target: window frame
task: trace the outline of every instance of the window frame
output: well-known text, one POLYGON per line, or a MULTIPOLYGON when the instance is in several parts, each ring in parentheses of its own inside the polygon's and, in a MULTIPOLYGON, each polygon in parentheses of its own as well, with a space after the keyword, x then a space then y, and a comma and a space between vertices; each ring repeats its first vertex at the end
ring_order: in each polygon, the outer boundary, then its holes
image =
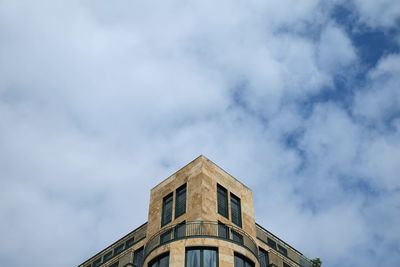
POLYGON ((269 262, 269 255, 267 251, 260 247, 259 248, 259 257, 260 267, 268 267, 270 263, 269 262), (265 259, 265 266, 263 265, 262 264, 261 258, 264 257, 265 259))
MULTIPOLYGON (((238 267, 235 265, 236 261, 236 257, 241 259, 245 265, 245 263, 251 264, 250 265, 251 267, 255 267, 255 263, 250 259, 242 254, 235 252, 234 253, 234 267, 238 267)), ((245 266, 244 264, 243 266, 245 266)))
POLYGON ((230 194, 231 218, 232 223, 240 227, 242 227, 242 213, 241 204, 241 200, 239 197, 232 193, 230 193, 230 194), (236 205, 237 203, 238 210, 237 212, 238 214, 238 221, 234 221, 234 205, 236 205), (233 204, 234 203, 236 204, 233 204))
POLYGON ((161 227, 162 227, 170 223, 171 223, 173 217, 172 212, 173 214, 173 201, 174 197, 173 196, 173 192, 172 192, 162 198, 162 204, 161 223, 161 227), (171 206, 168 218, 167 216, 166 205, 168 204, 169 201, 171 206))
POLYGON ((147 266, 150 267, 156 262, 158 263, 157 266, 158 267, 159 267, 160 261, 162 259, 166 257, 168 257, 168 267, 169 267, 170 260, 169 256, 170 256, 169 250, 168 252, 163 253, 155 257, 155 258, 148 262, 147 266))
POLYGON ((218 247, 202 246, 193 246, 189 247, 186 247, 185 250, 185 267, 188 267, 187 262, 187 255, 188 251, 193 250, 200 250, 200 267, 204 267, 204 250, 211 250, 216 252, 216 267, 219 267, 219 252, 218 247))
POLYGON ((133 262, 134 266, 141 266, 143 265, 144 255, 144 246, 141 247, 137 249, 133 252, 133 262))
POLYGON ((174 214, 175 219, 176 219, 186 213, 187 205, 187 185, 186 183, 176 189, 175 196, 175 210, 174 214), (183 201, 184 204, 183 205, 184 207, 182 211, 178 209, 180 204, 180 201, 183 201), (183 194, 184 196, 183 200, 181 199, 179 199, 183 194))
POLYGON ((277 246, 277 251, 283 255, 287 257, 288 255, 288 250, 283 246, 278 243, 277 246))
POLYGON ((217 213, 226 218, 229 220, 229 205, 228 190, 224 187, 219 184, 217 184, 217 213), (223 204, 220 205, 220 204, 222 200, 224 200, 226 204, 225 205, 226 215, 220 206, 223 206, 223 204), (220 192, 225 194, 226 195, 221 195, 220 192))

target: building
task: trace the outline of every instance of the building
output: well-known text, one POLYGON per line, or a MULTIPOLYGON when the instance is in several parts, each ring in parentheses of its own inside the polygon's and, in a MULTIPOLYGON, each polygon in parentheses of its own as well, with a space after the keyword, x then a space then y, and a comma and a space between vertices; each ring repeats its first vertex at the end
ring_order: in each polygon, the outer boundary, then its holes
POLYGON ((311 267, 311 262, 298 251, 255 222, 254 216, 253 195, 251 190, 205 157, 200 156, 153 188, 151 192, 148 217, 148 221, 77 267, 124 267, 128 266, 143 267, 263 267, 269 266, 282 267, 311 267))

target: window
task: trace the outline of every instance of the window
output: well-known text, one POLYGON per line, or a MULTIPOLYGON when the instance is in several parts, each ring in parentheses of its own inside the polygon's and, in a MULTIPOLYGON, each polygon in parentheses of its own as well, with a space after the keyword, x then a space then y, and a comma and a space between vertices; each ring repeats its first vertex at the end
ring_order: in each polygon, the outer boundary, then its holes
POLYGON ((244 256, 240 254, 235 253, 234 258, 234 267, 254 267, 254 263, 250 260, 244 256))
POLYGON ((238 244, 243 244, 243 236, 237 232, 232 229, 231 232, 232 236, 232 240, 235 242, 240 243, 238 244))
POLYGON ((175 236, 173 237, 177 238, 181 238, 186 236, 186 224, 184 220, 183 222, 182 222, 176 226, 175 227, 175 236))
POLYGON ((292 267, 290 265, 285 262, 283 262, 283 267, 292 267))
POLYGON ((217 249, 215 248, 188 248, 186 251, 186 267, 217 267, 218 257, 217 249))
POLYGON ((128 248, 132 247, 134 243, 134 237, 131 238, 126 241, 126 246, 124 247, 128 248))
POLYGON ((124 250, 124 243, 121 244, 116 247, 115 247, 114 251, 114 255, 116 255, 120 253, 124 250))
POLYGON ((231 199, 231 212, 232 222, 238 226, 240 227, 242 226, 241 209, 241 205, 240 198, 239 198, 233 194, 230 195, 231 199))
POLYGON ((171 234, 172 236, 172 229, 170 229, 166 231, 160 235, 160 244, 166 243, 167 242, 171 240, 172 239, 171 234))
POLYGON ((162 212, 162 217, 161 226, 163 226, 171 222, 172 218, 172 207, 173 195, 171 192, 170 194, 165 197, 164 197, 163 201, 162 212))
POLYGON ((103 257, 103 262, 105 262, 112 258, 112 251, 110 251, 106 253, 103 257))
POLYGON ((218 222, 218 236, 222 238, 227 239, 229 238, 228 233, 228 227, 224 224, 220 222, 218 222))
POLYGON ((182 185, 184 186, 179 187, 176 191, 175 211, 175 218, 179 217, 180 216, 186 212, 186 184, 182 185))
POLYGON ((97 267, 101 265, 102 261, 101 258, 99 258, 95 260, 92 265, 93 267, 97 267))
POLYGON ((140 248, 134 252, 134 262, 133 262, 135 267, 142 267, 143 261, 144 251, 144 247, 142 247, 140 248))
POLYGON ((227 218, 228 218, 228 197, 227 190, 221 186, 219 185, 217 185, 217 193, 218 209, 218 213, 223 216, 227 218))
POLYGON ((158 257, 150 262, 148 265, 150 267, 169 267, 169 253, 165 253, 167 254, 163 254, 158 257))
POLYGON ((259 251, 259 257, 260 263, 260 267, 267 267, 269 264, 269 257, 268 253, 264 250, 260 248, 259 251))
POLYGON ((267 238, 267 244, 272 248, 276 250, 277 249, 276 242, 273 240, 269 238, 267 238))
POLYGON ((284 255, 287 256, 288 251, 287 250, 287 249, 282 246, 278 244, 277 247, 278 252, 279 252, 284 255))

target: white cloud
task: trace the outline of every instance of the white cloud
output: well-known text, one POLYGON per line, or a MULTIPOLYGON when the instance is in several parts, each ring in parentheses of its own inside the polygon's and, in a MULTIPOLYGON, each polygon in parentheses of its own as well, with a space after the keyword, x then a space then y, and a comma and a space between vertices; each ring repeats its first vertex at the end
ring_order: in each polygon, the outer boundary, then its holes
POLYGON ((330 73, 344 72, 346 67, 347 67, 356 60, 357 57, 355 49, 352 45, 350 40, 344 31, 337 26, 333 25, 328 25, 321 34, 320 41, 318 47, 318 58, 319 66, 324 70, 330 73))
POLYGON ((360 21, 372 27, 394 27, 398 26, 399 21, 400 17, 400 4, 398 1, 394 0, 372 1, 354 0, 355 5, 358 12, 360 16, 360 21))
POLYGON ((397 54, 391 54, 380 61, 375 68, 370 71, 368 76, 369 80, 365 89, 356 93, 354 113, 360 117, 367 119, 377 126, 381 127, 392 120, 395 115, 399 112, 400 102, 400 80, 399 76, 400 72, 400 56, 397 54))
MULTIPOLYGON (((313 107, 309 118, 300 103, 332 83, 333 76, 357 63, 357 52, 342 29, 332 22, 325 5, 336 4, 311 1, 194 2, 76 1, 1 1, 0 6, 0 143, 0 251, 0 261, 8 266, 74 266, 146 220, 149 188, 200 154, 204 154, 255 190, 257 220, 311 256, 320 257, 330 265, 347 262, 349 267, 363 264, 352 258, 355 246, 366 252, 373 244, 372 236, 380 235, 385 246, 400 239, 392 233, 400 220, 396 214, 399 137, 399 121, 393 118, 391 132, 371 130, 359 122, 360 118, 376 122, 395 111, 398 103, 398 56, 387 56, 369 75, 368 86, 357 93, 355 107, 349 107, 350 113, 334 103, 323 103, 313 107), (342 183, 355 183, 360 180, 378 190, 389 191, 371 203, 369 193, 342 183), (382 214, 386 219, 385 231, 378 232, 379 223, 364 214, 382 214), (305 33, 311 24, 322 31, 320 38, 305 33), (293 144, 288 145, 287 137, 293 137, 293 144), (27 252, 21 258, 21 249, 27 252), (232 95, 240 91, 235 100, 232 95)), ((378 263, 387 254, 382 247, 370 262, 378 263)))

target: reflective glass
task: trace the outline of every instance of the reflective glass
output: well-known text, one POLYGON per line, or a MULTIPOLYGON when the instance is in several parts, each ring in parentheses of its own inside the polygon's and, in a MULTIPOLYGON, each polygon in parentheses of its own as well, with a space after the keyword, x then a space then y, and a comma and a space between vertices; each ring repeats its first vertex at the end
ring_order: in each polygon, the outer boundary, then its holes
POLYGON ((203 250, 203 267, 216 267, 217 265, 217 252, 214 250, 203 250))
POLYGON ((200 250, 188 250, 186 254, 186 267, 201 267, 200 264, 200 250))

